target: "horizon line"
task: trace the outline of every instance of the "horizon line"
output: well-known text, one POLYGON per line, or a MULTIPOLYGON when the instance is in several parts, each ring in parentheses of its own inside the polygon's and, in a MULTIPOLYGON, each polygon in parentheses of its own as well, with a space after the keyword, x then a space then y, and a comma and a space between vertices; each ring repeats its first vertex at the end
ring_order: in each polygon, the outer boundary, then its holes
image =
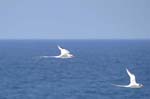
POLYGON ((80 39, 74 38, 69 39, 67 38, 55 38, 51 39, 45 38, 47 39, 41 38, 0 38, 0 40, 150 40, 150 38, 78 38, 80 39))

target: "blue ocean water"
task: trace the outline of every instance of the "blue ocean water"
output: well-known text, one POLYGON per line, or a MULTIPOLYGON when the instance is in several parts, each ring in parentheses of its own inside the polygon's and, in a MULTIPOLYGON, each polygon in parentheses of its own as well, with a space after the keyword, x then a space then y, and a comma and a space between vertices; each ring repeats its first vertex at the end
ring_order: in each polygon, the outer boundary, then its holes
POLYGON ((0 43, 0 99, 150 99, 150 40, 1 40, 0 43), (138 83, 143 83, 144 87, 140 89, 121 88, 113 86, 112 84, 125 84, 125 85, 129 83, 129 78, 125 70, 127 68, 136 75, 138 83), (56 45, 59 45, 70 50, 75 56, 75 58, 69 59, 40 58, 40 56, 50 55, 58 55, 59 51, 56 45))

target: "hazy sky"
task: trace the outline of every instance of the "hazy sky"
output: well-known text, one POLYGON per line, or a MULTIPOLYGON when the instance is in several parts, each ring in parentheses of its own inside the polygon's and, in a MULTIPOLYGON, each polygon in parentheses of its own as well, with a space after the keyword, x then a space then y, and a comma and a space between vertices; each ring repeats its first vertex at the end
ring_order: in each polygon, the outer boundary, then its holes
POLYGON ((146 38, 150 38, 150 0, 0 0, 0 39, 112 39, 119 38, 117 39, 146 38))

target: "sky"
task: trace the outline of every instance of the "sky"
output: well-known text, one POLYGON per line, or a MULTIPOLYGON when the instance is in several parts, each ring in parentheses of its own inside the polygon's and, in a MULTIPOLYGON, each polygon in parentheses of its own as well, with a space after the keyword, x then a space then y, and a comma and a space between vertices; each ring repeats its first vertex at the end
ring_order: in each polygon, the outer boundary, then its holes
POLYGON ((0 0, 0 39, 150 39, 150 0, 0 0))

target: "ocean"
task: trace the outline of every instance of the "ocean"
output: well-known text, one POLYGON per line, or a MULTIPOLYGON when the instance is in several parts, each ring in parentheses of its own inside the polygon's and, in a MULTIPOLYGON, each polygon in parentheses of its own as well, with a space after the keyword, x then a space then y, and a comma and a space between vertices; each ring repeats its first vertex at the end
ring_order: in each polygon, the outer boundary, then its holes
POLYGON ((150 99, 150 40, 0 40, 0 99, 150 99), (139 89, 123 88, 118 87, 111 85, 114 84, 127 85, 129 82, 129 77, 126 72, 127 67, 131 72, 135 74, 137 81, 138 82, 144 85, 144 87, 139 89), (56 45, 59 45, 64 48, 68 49, 76 57, 69 59, 42 58, 40 56, 50 56, 59 55, 59 51, 56 45))

